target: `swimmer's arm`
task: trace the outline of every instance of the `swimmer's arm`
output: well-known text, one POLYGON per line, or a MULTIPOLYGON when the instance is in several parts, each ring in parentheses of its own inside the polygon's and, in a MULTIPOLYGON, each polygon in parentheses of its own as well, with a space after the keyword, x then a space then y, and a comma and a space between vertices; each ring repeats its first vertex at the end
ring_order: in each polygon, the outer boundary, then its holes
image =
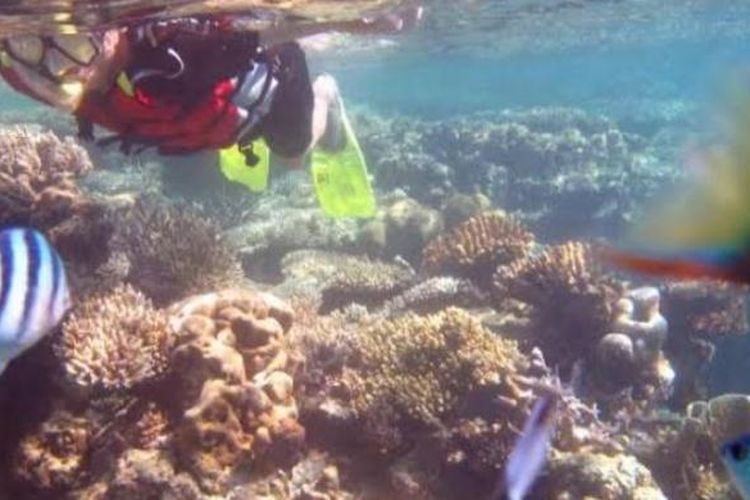
POLYGON ((261 46, 270 46, 328 32, 336 32, 361 35, 386 34, 400 33, 414 26, 422 17, 423 9, 420 5, 403 9, 392 13, 371 17, 366 17, 349 21, 338 21, 271 27, 259 32, 261 46))

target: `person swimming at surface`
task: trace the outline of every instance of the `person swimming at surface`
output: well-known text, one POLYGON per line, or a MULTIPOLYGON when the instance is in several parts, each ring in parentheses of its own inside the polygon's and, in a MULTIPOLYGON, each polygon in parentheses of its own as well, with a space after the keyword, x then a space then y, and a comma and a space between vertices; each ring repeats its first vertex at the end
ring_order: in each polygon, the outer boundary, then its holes
POLYGON ((258 162, 251 145, 260 137, 264 138, 270 150, 291 166, 301 165, 304 158, 316 146, 332 151, 342 148, 346 140, 341 131, 342 103, 336 82, 330 75, 320 75, 313 82, 309 74, 305 54, 296 39, 321 32, 377 33, 398 32, 416 23, 422 15, 422 7, 410 7, 396 13, 351 21, 280 27, 261 32, 236 30, 228 16, 189 17, 146 22, 75 38, 55 37, 27 37, 3 40, 0 73, 14 89, 49 104, 71 111, 77 119, 80 137, 93 139, 93 124, 107 128, 116 134, 100 142, 118 142, 125 153, 155 146, 161 154, 180 154, 219 149, 238 144, 249 166, 258 162))

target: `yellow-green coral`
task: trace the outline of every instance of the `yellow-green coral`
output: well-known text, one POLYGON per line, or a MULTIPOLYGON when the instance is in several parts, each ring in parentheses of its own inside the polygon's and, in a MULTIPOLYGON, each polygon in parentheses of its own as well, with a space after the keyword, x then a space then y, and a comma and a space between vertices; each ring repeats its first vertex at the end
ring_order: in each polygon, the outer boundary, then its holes
POLYGON ((371 411, 388 406, 397 416, 408 417, 414 421, 429 424, 453 413, 462 397, 481 386, 508 383, 522 361, 522 357, 513 341, 501 339, 483 328, 477 320, 464 310, 450 308, 437 314, 423 317, 411 314, 391 321, 381 321, 358 332, 353 342, 359 364, 345 374, 345 381, 352 391, 354 409, 361 416, 366 416, 371 411))
POLYGON ((108 295, 92 297, 77 306, 63 326, 63 333, 55 347, 58 356, 62 359, 67 376, 76 384, 85 388, 102 387, 106 389, 128 389, 159 374, 165 369, 172 339, 166 316, 160 311, 156 310, 148 299, 130 286, 120 286, 108 295))

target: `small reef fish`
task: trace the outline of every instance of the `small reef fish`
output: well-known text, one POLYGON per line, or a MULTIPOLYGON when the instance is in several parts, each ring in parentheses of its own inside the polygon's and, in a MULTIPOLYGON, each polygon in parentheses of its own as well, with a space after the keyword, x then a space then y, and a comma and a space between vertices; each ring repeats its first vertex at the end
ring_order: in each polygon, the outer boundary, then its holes
POLYGON ((502 494, 493 496, 505 500, 522 500, 527 494, 539 474, 543 469, 555 430, 557 418, 557 405, 559 397, 556 393, 548 393, 539 398, 535 403, 518 440, 507 461, 504 472, 504 481, 501 485, 502 494))
POLYGON ((731 128, 725 144, 695 158, 691 174, 682 186, 659 202, 648 214, 648 218, 633 230, 630 250, 609 248, 603 251, 603 257, 618 266, 641 273, 681 279, 712 279, 741 284, 750 284, 750 97, 746 96, 737 100, 728 122, 731 128))
POLYGON ((70 306, 70 295, 65 272, 61 258, 44 236, 36 230, 24 228, 12 228, 0 232, 0 375, 4 370, 8 363, 34 345, 59 324, 70 306))
POLYGON ((750 500, 750 434, 747 434, 724 444, 719 450, 722 461, 730 474, 738 491, 744 500, 750 500))

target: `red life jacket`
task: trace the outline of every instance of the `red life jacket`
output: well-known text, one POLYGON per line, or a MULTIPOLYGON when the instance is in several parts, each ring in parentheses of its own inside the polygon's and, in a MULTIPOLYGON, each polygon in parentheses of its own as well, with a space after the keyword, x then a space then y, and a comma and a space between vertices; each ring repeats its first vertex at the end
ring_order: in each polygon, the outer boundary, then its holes
POLYGON ((224 80, 216 83, 210 95, 186 110, 178 104, 154 98, 136 87, 131 94, 121 85, 115 85, 105 94, 90 94, 85 96, 76 113, 78 117, 102 126, 114 132, 123 140, 131 143, 157 146, 160 152, 166 154, 176 154, 197 151, 203 149, 216 149, 230 146, 235 142, 241 119, 241 113, 237 106, 231 101, 236 85, 232 80, 224 80))

